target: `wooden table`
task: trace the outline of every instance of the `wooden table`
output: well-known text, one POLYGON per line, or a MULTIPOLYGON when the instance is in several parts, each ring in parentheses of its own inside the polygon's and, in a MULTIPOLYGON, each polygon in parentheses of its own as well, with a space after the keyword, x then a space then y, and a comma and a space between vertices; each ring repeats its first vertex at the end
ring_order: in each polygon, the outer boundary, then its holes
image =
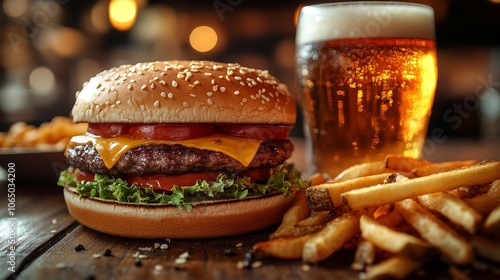
MULTIPOLYGON (((290 279, 359 279, 359 273, 350 269, 353 251, 345 251, 337 253, 327 260, 304 269, 301 261, 288 261, 272 259, 263 259, 261 267, 257 261, 254 268, 239 268, 237 264, 243 261, 254 243, 267 238, 273 227, 256 233, 219 239, 195 240, 151 240, 123 238, 102 234, 82 226, 73 220, 66 210, 61 188, 54 183, 45 183, 41 185, 17 185, 14 215, 9 215, 6 184, 2 182, 1 194, 2 200, 0 231, 2 237, 0 241, 0 279, 186 279, 290 279), (185 252, 189 253, 186 263, 176 263, 176 259, 185 252), (76 245, 82 245, 86 249, 79 251, 75 250, 76 245), (167 250, 157 246, 164 244, 168 245, 167 250), (15 272, 10 271, 11 263, 15 272)), ((448 267, 437 259, 412 276, 412 279, 450 279, 448 267)), ((471 275, 476 279, 498 279, 498 275, 489 274, 476 269, 471 275)))

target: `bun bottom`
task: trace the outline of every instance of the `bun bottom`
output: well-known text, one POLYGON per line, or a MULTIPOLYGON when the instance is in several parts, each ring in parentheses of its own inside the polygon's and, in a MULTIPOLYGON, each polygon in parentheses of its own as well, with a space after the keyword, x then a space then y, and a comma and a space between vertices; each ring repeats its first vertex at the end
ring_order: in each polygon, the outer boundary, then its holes
POLYGON ((214 238, 242 234, 260 230, 280 222, 284 213, 290 205, 295 194, 287 198, 280 194, 270 195, 262 197, 237 200, 201 203, 194 205, 191 211, 178 209, 174 206, 122 203, 94 198, 82 197, 72 189, 64 188, 64 196, 69 213, 77 221, 84 226, 111 235, 135 238, 147 238, 151 239, 160 238, 192 239, 201 238, 214 238))

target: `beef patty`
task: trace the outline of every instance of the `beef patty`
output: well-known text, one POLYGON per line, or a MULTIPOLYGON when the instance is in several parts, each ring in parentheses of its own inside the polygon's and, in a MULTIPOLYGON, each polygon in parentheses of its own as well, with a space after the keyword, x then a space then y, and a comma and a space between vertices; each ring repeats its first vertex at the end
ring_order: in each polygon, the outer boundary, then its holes
POLYGON ((233 173, 239 173, 254 169, 275 167, 281 164, 290 157, 293 150, 293 144, 288 140, 268 140, 263 142, 259 148, 257 153, 249 165, 245 167, 238 161, 220 152, 199 149, 186 147, 178 144, 174 145, 156 145, 142 146, 132 149, 125 153, 119 161, 110 169, 106 167, 101 157, 92 144, 74 146, 67 149, 66 154, 69 164, 73 165, 81 170, 95 173, 112 175, 125 174, 133 175, 156 174, 165 174, 169 175, 210 171, 225 171, 233 173))

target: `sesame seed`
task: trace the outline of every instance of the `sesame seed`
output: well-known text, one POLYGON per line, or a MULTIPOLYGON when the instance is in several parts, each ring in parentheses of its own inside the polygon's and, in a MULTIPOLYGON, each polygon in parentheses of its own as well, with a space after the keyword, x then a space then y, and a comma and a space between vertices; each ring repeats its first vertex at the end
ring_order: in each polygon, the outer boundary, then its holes
POLYGON ((207 96, 211 97, 213 94, 212 92, 207 92, 207 94, 206 92, 207 96))
POLYGON ((195 85, 199 85, 200 83, 198 80, 194 81, 193 85, 194 84, 195 85))
POLYGON ((159 101, 158 100, 154 102, 154 107, 157 107, 155 108, 159 107, 159 101))
POLYGON ((238 80, 242 80, 243 79, 239 76, 234 76, 234 79, 240 81, 238 80))
POLYGON ((173 93, 171 92, 168 93, 168 98, 171 99, 174 97, 173 93))
POLYGON ((213 91, 217 91, 218 89, 218 85, 214 85, 213 87, 213 91))
POLYGON ((134 79, 130 79, 130 83, 135 83, 137 81, 134 79))
POLYGON ((141 103, 140 108, 141 110, 145 110, 145 106, 142 104, 141 103))
POLYGON ((156 81, 160 78, 156 76, 156 77, 153 78, 153 81, 156 81))
POLYGON ((164 86, 165 84, 166 86, 166 82, 164 80, 160 80, 159 83, 159 84, 164 86))
POLYGON ((240 85, 245 86, 245 83, 242 81, 240 81, 240 85))
POLYGON ((115 103, 116 105, 120 105, 121 103, 120 99, 119 101, 118 99, 115 103))
POLYGON ((183 102, 183 106, 185 107, 189 107, 189 103, 187 102, 183 102))
POLYGON ((213 101, 210 97, 209 99, 208 97, 207 102, 209 105, 213 105, 213 101))
POLYGON ((127 87, 128 90, 131 90, 133 87, 130 83, 127 87))
POLYGON ((155 88, 155 84, 153 83, 150 85, 151 89, 154 89, 155 88))
POLYGON ((189 95, 194 98, 196 98, 196 94, 192 93, 189 95))
POLYGON ((177 78, 184 79, 185 77, 186 76, 182 73, 178 73, 177 76, 177 78))
POLYGON ((174 80, 172 80, 172 85, 173 87, 177 87, 178 85, 178 83, 174 80))
POLYGON ((259 111, 264 111, 264 107, 260 106, 258 108, 259 111))
POLYGON ((212 76, 212 73, 208 72, 205 72, 204 75, 207 76, 212 76))
POLYGON ((162 92, 160 93, 161 97, 165 98, 166 97, 166 93, 164 92, 162 92))
POLYGON ((247 98, 243 98, 242 101, 243 102, 247 102, 247 98))
POLYGON ((215 83, 215 79, 212 79, 211 82, 212 85, 216 84, 215 83))
POLYGON ((141 90, 144 90, 148 87, 146 85, 142 85, 141 88, 141 90))
POLYGON ((234 95, 239 95, 241 93, 238 91, 234 91, 234 95))
POLYGON ((112 91, 116 91, 116 87, 115 86, 111 86, 110 90, 112 91))

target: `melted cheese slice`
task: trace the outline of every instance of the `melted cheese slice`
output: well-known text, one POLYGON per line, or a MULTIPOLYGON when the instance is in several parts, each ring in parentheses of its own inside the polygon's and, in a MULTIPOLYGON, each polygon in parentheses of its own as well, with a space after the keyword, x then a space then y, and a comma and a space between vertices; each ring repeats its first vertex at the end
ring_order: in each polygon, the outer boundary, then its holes
POLYGON ((75 136, 69 142, 68 147, 92 143, 103 160, 107 168, 112 168, 128 150, 141 146, 165 144, 170 145, 179 144, 191 148, 203 149, 223 153, 240 162, 245 166, 248 166, 257 152, 262 140, 229 136, 217 133, 206 137, 191 139, 170 141, 158 140, 149 140, 135 139, 121 136, 113 138, 97 138, 85 135, 75 136))

